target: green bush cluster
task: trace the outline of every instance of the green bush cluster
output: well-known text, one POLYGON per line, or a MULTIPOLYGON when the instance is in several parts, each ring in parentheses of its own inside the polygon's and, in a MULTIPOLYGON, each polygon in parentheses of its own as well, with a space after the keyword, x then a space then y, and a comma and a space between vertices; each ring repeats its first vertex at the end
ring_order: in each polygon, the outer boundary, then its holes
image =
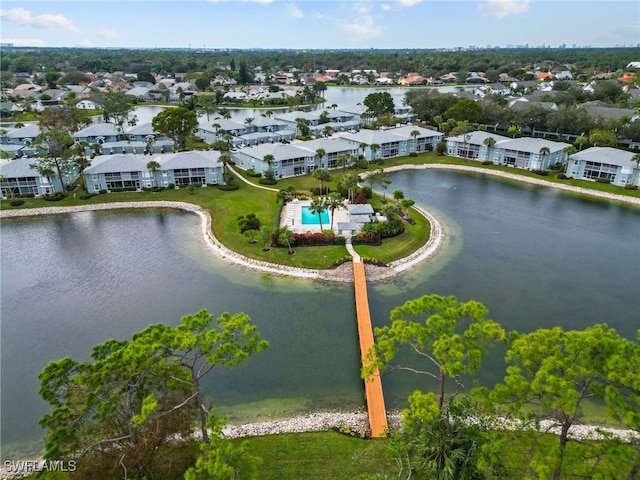
POLYGON ((544 170, 532 170, 532 174, 533 173, 540 176, 548 176, 549 172, 550 171, 544 170))
POLYGON ((239 189, 239 185, 235 184, 223 185, 224 184, 219 184, 215 186, 220 190, 225 191, 231 191, 239 189))
POLYGON ((24 204, 25 202, 25 200, 18 199, 14 199, 10 201, 10 205, 13 206, 20 206, 24 204))
POLYGON ((610 184, 611 182, 609 178, 605 178, 599 177, 600 178, 596 178, 595 180, 597 183, 610 184))
POLYGON ((277 180, 274 178, 260 178, 259 183, 263 185, 273 185, 277 184, 277 180))
POLYGON ((255 172, 253 169, 249 169, 244 172, 250 177, 257 178, 262 177, 262 174, 260 173, 255 172))
POLYGON ((59 201, 65 198, 65 194, 61 192, 56 192, 52 194, 44 194, 42 198, 46 201, 59 201))

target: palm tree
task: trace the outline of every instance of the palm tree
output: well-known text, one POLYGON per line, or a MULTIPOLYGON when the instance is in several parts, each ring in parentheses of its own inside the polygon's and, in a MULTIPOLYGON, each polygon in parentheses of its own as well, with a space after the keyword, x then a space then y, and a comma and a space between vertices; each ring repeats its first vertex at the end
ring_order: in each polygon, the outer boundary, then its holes
POLYGON ((357 187, 360 179, 357 173, 351 173, 353 174, 348 174, 343 177, 344 184, 348 191, 348 197, 349 201, 353 201, 355 196, 355 190, 357 187))
POLYGON ((318 168, 312 173, 312 177, 319 181, 320 189, 321 196, 324 192, 324 183, 332 180, 332 176, 328 170, 324 168, 318 168))
POLYGON ((233 138, 230 134, 225 134, 223 138, 226 144, 226 151, 230 151, 231 149, 231 142, 233 138))
POLYGON ((291 246, 295 241, 295 237, 292 231, 285 227, 278 229, 278 243, 282 245, 287 245, 289 254, 295 254, 291 246))
POLYGON ((496 143, 496 139, 492 137, 488 137, 484 139, 483 144, 487 146, 488 147, 487 156, 487 160, 491 161, 491 152, 496 143))
POLYGON ((578 151, 581 151, 584 146, 588 143, 588 139, 587 138, 583 136, 579 136, 574 140, 574 144, 578 149, 578 151))
POLYGON ((218 110, 218 113, 225 119, 229 119, 231 118, 231 114, 229 110, 228 109, 223 107, 218 110))
POLYGON ((270 110, 267 110, 266 112, 262 114, 263 117, 270 118, 273 114, 274 113, 270 110))
POLYGON ((326 153, 326 152, 323 148, 319 148, 316 150, 316 154, 317 154, 320 161, 320 166, 323 167, 328 167, 328 165, 323 165, 323 159, 326 153))
POLYGON ((270 175, 273 175, 272 168, 272 164, 275 159, 273 155, 271 154, 267 154, 263 157, 263 161, 268 164, 268 170, 266 171, 270 172, 270 175))
POLYGON ((396 206, 398 206, 400 201, 404 199, 404 193, 403 191, 398 189, 393 191, 393 198, 394 198, 396 202, 396 206))
POLYGON ((338 192, 331 192, 327 199, 327 207, 331 213, 331 224, 330 228, 333 232, 334 216, 334 211, 342 205, 344 200, 343 196, 338 192))
POLYGON ((366 147, 367 149, 368 144, 364 143, 366 142, 361 142, 359 145, 359 149, 362 149, 362 154, 361 158, 364 158, 366 147))
POLYGON ((318 215, 319 219, 320 226, 320 230, 323 231, 322 215, 327 209, 326 197, 317 196, 313 198, 309 208, 310 213, 318 215))
POLYGON ((569 156, 573 155, 577 153, 577 149, 572 145, 568 145, 567 147, 563 148, 563 154, 564 152, 567 156, 565 164, 565 168, 564 173, 566 174, 568 167, 569 160, 569 156))
POLYGON ((540 168, 541 170, 544 169, 544 159, 546 155, 550 154, 550 150, 548 147, 544 146, 540 148, 539 153, 541 156, 541 163, 540 168))
POLYGON ((156 176, 156 172, 159 167, 160 169, 160 165, 156 160, 152 160, 148 162, 146 166, 149 171, 151 171, 153 179, 154 186, 157 186, 156 176))
POLYGON ((375 144, 371 144, 370 147, 372 154, 372 160, 375 160, 377 151, 381 148, 379 144, 373 143, 375 144))
POLYGON ((348 162, 348 156, 345 154, 340 154, 336 157, 337 165, 338 167, 342 166, 344 168, 342 169, 346 169, 348 162))
POLYGON ((418 151, 417 138, 420 134, 421 133, 417 130, 412 130, 410 133, 410 135, 413 139, 416 144, 415 146, 415 150, 416 152, 418 151))
POLYGON ((254 118, 252 117, 247 117, 246 119, 245 117, 244 123, 248 124, 249 127, 252 127, 252 123, 254 120, 254 118))
POLYGON ((325 126, 323 130, 323 135, 326 137, 330 137, 333 132, 333 131, 332 127, 328 126, 325 126))
POLYGON ((401 200, 400 204, 402 207, 400 210, 402 216, 406 218, 408 214, 408 209, 415 204, 414 200, 407 198, 405 198, 401 200))
POLYGON ((382 202, 385 203, 387 202, 386 197, 386 191, 392 182, 391 178, 385 175, 381 180, 380 185, 383 190, 383 197, 382 202))
POLYGON ((231 156, 227 153, 223 153, 225 154, 221 154, 219 160, 221 161, 223 165, 223 169, 222 173, 223 177, 223 182, 226 186, 228 183, 228 164, 231 160, 231 156))
POLYGON ((221 126, 219 123, 213 123, 212 126, 214 129, 215 134, 215 138, 218 139, 218 132, 221 126))

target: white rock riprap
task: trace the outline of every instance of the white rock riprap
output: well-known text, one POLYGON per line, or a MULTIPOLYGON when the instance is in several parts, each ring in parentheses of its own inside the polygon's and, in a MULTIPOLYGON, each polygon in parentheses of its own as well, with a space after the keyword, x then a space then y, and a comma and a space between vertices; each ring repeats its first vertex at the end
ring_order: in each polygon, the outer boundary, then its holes
POLYGON ((264 272, 279 275, 285 275, 303 278, 315 279, 320 277, 320 271, 315 269, 308 269, 283 265, 252 259, 232 251, 222 244, 213 234, 211 230, 211 217, 209 213, 197 205, 185 202, 157 201, 147 201, 143 202, 119 202, 66 207, 48 207, 31 209, 5 210, 0 211, 0 218, 76 213, 86 211, 100 211, 118 209, 171 208, 184 210, 198 215, 201 219, 201 233, 209 249, 222 258, 239 265, 264 272))

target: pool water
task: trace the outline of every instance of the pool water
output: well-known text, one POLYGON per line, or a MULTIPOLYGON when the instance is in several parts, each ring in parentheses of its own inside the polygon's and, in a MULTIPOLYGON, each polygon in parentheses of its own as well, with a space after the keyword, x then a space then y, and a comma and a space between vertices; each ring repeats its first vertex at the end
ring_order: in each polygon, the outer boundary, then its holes
MULTIPOLYGON (((302 206, 301 209, 302 224, 307 225, 319 225, 320 221, 319 217, 317 213, 311 213, 309 206, 302 206)), ((322 221, 322 226, 330 224, 328 209, 321 213, 322 221)))

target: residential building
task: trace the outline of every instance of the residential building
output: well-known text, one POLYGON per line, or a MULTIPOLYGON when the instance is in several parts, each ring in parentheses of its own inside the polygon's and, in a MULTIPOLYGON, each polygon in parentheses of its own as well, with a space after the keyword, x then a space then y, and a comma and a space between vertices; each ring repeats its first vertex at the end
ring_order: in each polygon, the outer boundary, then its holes
MULTIPOLYGON (((25 157, 10 161, 0 165, 0 187, 3 198, 10 198, 22 195, 39 196, 56 192, 61 192, 63 184, 59 178, 55 173, 49 176, 43 176, 35 168, 30 167, 36 161, 32 158, 25 157)), ((71 182, 75 174, 71 174, 61 180, 66 184, 71 182)))
POLYGON ((241 168, 246 170, 251 169, 258 173, 262 173, 271 170, 274 174, 275 178, 282 178, 302 175, 311 172, 317 168, 319 164, 316 153, 310 149, 300 148, 301 144, 290 144, 270 143, 245 148, 233 153, 232 157, 237 165, 241 168), (264 158, 270 154, 272 158, 271 162, 267 162, 264 158))
POLYGON ((220 159, 220 151, 192 151, 154 155, 119 154, 99 156, 94 158, 91 166, 85 169, 83 173, 88 193, 97 193, 102 190, 150 188, 156 186, 168 187, 171 183, 176 186, 185 185, 197 185, 202 186, 223 183, 222 166, 220 159), (158 162, 159 167, 152 169, 148 168, 150 161, 158 162))
POLYGON ((636 153, 609 147, 592 147, 569 156, 566 175, 573 178, 590 180, 607 179, 613 184, 620 186, 624 186, 630 184, 640 187, 640 169, 637 163, 633 159, 636 153))
POLYGON ((568 155, 562 150, 571 145, 563 142, 554 142, 539 138, 523 138, 503 140, 494 146, 494 155, 492 161, 495 163, 531 170, 546 170, 556 164, 565 164, 568 155), (546 153, 544 149, 549 149, 546 153))
POLYGON ((434 150, 437 144, 443 140, 444 136, 441 132, 438 132, 428 129, 411 125, 383 130, 363 130, 354 134, 349 133, 341 135, 341 138, 352 143, 358 149, 362 148, 364 157, 368 161, 406 155, 415 152, 434 150), (377 149, 372 150, 371 145, 378 145, 377 149), (417 135, 412 135, 412 132, 417 132, 417 135))
POLYGON ((333 169, 345 166, 340 163, 339 159, 342 155, 347 163, 351 163, 351 159, 357 154, 357 149, 351 143, 346 142, 339 138, 323 138, 295 144, 296 147, 302 148, 310 152, 316 156, 318 162, 315 167, 319 168, 333 169), (322 158, 318 157, 316 152, 321 149, 325 152, 322 158))
POLYGON ((539 138, 521 138, 513 139, 482 131, 474 131, 466 134, 447 138, 447 151, 448 155, 481 161, 490 161, 494 163, 531 170, 546 170, 556 164, 566 163, 567 154, 563 150, 570 144, 559 142, 554 142, 539 138), (492 148, 484 142, 491 137, 495 142, 492 148))

